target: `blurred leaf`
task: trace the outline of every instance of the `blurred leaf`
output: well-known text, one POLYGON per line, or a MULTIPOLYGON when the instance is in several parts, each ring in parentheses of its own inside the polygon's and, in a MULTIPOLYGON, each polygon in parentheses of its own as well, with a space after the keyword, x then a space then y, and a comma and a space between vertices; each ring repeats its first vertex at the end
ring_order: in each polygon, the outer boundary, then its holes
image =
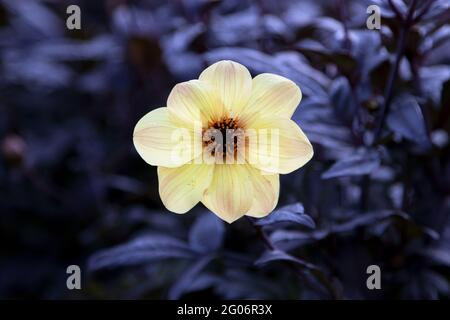
POLYGON ((259 219, 255 220, 255 224, 262 226, 272 225, 272 224, 285 222, 299 224, 306 227, 311 228, 315 228, 315 224, 311 217, 305 214, 303 205, 300 203, 296 203, 294 204, 288 205, 276 210, 270 214, 266 217, 259 219))
POLYGON ((307 135, 310 141, 324 147, 324 157, 328 158, 332 152, 334 154, 330 157, 333 159, 340 158, 337 153, 346 153, 347 149, 352 152, 353 141, 351 132, 348 127, 343 124, 339 119, 337 119, 334 111, 330 106, 329 102, 316 97, 311 97, 303 100, 295 112, 292 118, 303 130, 307 135))
POLYGON ((273 14, 268 14, 263 17, 264 30, 264 34, 269 35, 273 37, 278 36, 282 38, 287 41, 292 39, 294 35, 293 34, 288 26, 283 19, 281 19, 277 16, 273 14))
POLYGON ((339 177, 350 176, 357 176, 369 174, 379 167, 380 163, 380 155, 377 151, 373 150, 368 150, 357 154, 353 155, 338 161, 334 164, 326 171, 322 173, 322 179, 327 179, 339 177))
POLYGON ((339 21, 334 18, 327 16, 322 16, 315 19, 313 25, 315 29, 314 32, 314 37, 332 52, 337 53, 343 51, 345 29, 343 23, 339 21))
POLYGON ((424 31, 425 33, 428 32, 427 36, 423 39, 422 38, 422 42, 420 46, 420 52, 424 54, 428 54, 433 50, 440 47, 442 45, 446 42, 450 40, 450 25, 445 25, 440 28, 437 28, 437 30, 433 30, 433 28, 430 32, 429 30, 424 31))
POLYGON ((380 33, 369 30, 351 30, 350 37, 352 41, 352 54, 355 56, 358 63, 358 71, 360 74, 362 80, 365 80, 366 78, 373 69, 379 66, 382 62, 387 60, 389 56, 387 50, 383 46, 381 41, 381 37, 380 33))
POLYGON ((217 250, 222 246, 225 230, 222 220, 216 217, 216 215, 212 213, 207 213, 199 216, 191 228, 189 235, 189 243, 191 247, 195 250, 200 252, 205 253, 213 252, 217 250))
POLYGON ((338 124, 334 124, 320 123, 314 122, 313 124, 306 122, 300 122, 299 124, 306 134, 311 142, 319 144, 327 148, 344 149, 349 149, 352 147, 351 134, 347 128, 342 126, 338 124))
POLYGON ((33 55, 39 56, 52 61, 67 61, 90 60, 105 60, 112 59, 122 53, 122 49, 117 42, 112 36, 99 36, 92 39, 86 40, 56 39, 43 42, 36 45, 33 50, 33 55))
POLYGON ((279 250, 273 250, 271 251, 266 251, 256 262, 255 260, 255 265, 259 266, 263 266, 271 262, 280 261, 291 262, 296 264, 304 268, 312 270, 314 270, 318 268, 312 264, 288 254, 286 252, 279 250))
MULTIPOLYGON (((436 0, 431 2, 430 7, 422 18, 421 21, 433 21, 433 19, 435 19, 439 16, 447 14, 447 16, 450 15, 450 3, 446 0, 436 0)), ((420 6, 418 12, 421 8, 420 6)))
POLYGON ((270 236, 271 241, 277 244, 282 243, 286 243, 286 242, 290 243, 295 242, 296 246, 300 246, 303 245, 324 239, 331 234, 328 230, 320 230, 312 232, 308 232, 291 230, 283 230, 275 230, 270 236))
POLYGON ((91 256, 88 262, 88 266, 91 271, 94 271, 105 268, 112 268, 124 266, 136 265, 150 262, 154 262, 172 258, 191 258, 195 257, 195 253, 191 250, 187 244, 175 238, 165 235, 160 235, 154 234, 143 236, 125 244, 101 251, 91 256))
POLYGON ((39 1, 24 0, 22 1, 2 1, 8 10, 13 13, 16 18, 15 20, 16 28, 15 34, 23 36, 23 35, 32 36, 37 39, 41 38, 61 36, 63 33, 64 27, 64 23, 62 19, 45 5, 44 3, 39 1))
POLYGON ((450 267, 450 248, 444 247, 440 248, 440 247, 436 248, 429 248, 422 252, 422 255, 429 259, 434 263, 436 264, 445 266, 450 267))
POLYGON ((317 96, 328 97, 323 87, 329 82, 327 77, 319 71, 311 67, 303 60, 299 54, 292 52, 284 52, 273 55, 268 55, 257 50, 246 48, 228 47, 226 48, 220 48, 208 51, 205 55, 206 60, 211 64, 217 61, 227 59, 236 61, 244 65, 256 74, 265 72, 274 73, 286 77, 295 82, 301 87, 304 94, 310 96, 317 96))
POLYGON ((200 258, 184 271, 180 277, 171 287, 168 294, 168 299, 173 300, 179 299, 183 294, 206 288, 207 287, 212 285, 215 279, 205 276, 203 278, 201 273, 213 258, 212 256, 205 256, 200 258))
POLYGON ((262 25, 263 21, 255 7, 251 7, 247 10, 241 11, 236 13, 218 17, 212 21, 211 31, 214 33, 212 39, 218 44, 226 46, 234 46, 259 39, 263 35, 262 28, 255 28, 255 26, 262 25))
POLYGON ((17 50, 13 49, 2 52, 2 56, 4 63, 4 70, 6 80, 12 83, 21 84, 25 85, 32 89, 43 89, 65 87, 69 85, 70 81, 73 76, 73 72, 66 66, 48 58, 39 56, 30 56, 28 51, 17 50))
POLYGON ((320 14, 321 9, 319 4, 315 2, 305 2, 291 2, 287 3, 288 6, 283 15, 283 19, 292 29, 296 29, 307 28, 311 26, 320 14))
POLYGON ((189 46, 199 37, 205 32, 205 27, 200 22, 180 29, 173 33, 165 37, 162 41, 162 45, 167 66, 172 74, 183 80, 186 80, 198 77, 198 75, 204 65, 200 55, 189 50, 189 46))
POLYGON ((272 233, 270 237, 272 241, 276 243, 283 242, 296 242, 300 245, 322 240, 333 234, 349 233, 360 227, 364 227, 373 226, 391 217, 400 217, 405 220, 409 220, 409 216, 403 212, 388 210, 384 210, 358 215, 343 223, 332 225, 329 228, 310 232, 278 230, 272 233))
POLYGON ((427 131, 422 111, 415 98, 410 95, 401 95, 393 101, 391 110, 387 117, 387 123, 390 129, 404 138, 414 142, 422 147, 428 148, 431 144, 427 131))
MULTIPOLYGON (((376 5, 380 7, 380 13, 382 17, 391 18, 395 18, 395 12, 394 12, 389 4, 388 0, 372 0, 371 3, 376 5)), ((404 1, 402 0, 392 0, 393 3, 402 15, 402 16, 406 16, 408 8, 404 1)))
POLYGON ((356 67, 356 60, 346 52, 332 51, 327 47, 326 47, 317 41, 307 39, 301 41, 296 44, 296 47, 299 51, 307 56, 317 60, 317 63, 323 64, 323 65, 331 63, 335 64, 342 73, 346 75, 351 75, 355 71, 356 67))
POLYGON ((424 91, 427 95, 432 100, 435 105, 440 105, 441 93, 443 89, 443 84, 450 79, 450 66, 438 65, 428 67, 422 67, 419 72, 419 77, 424 91))
POLYGON ((331 101, 335 108, 334 110, 337 116, 338 117, 349 123, 354 119, 357 108, 353 94, 352 89, 348 81, 345 77, 340 77, 334 80, 330 88, 330 93, 331 101))
POLYGON ((197 23, 185 28, 183 28, 166 37, 163 42, 163 46, 166 53, 169 54, 175 52, 185 52, 194 40, 202 34, 205 30, 204 26, 200 23, 197 23))
POLYGON ((385 210, 376 211, 356 216, 349 221, 335 226, 331 228, 333 233, 339 233, 348 232, 353 230, 358 227, 365 226, 369 226, 377 222, 393 216, 398 216, 408 221, 409 216, 405 213, 399 211, 385 210))
POLYGON ((164 31, 169 31, 174 21, 170 19, 164 19, 164 15, 160 12, 157 14, 151 10, 142 10, 135 5, 127 5, 123 4, 116 7, 112 15, 112 24, 116 31, 119 31, 122 35, 133 36, 155 35, 159 32, 164 31))

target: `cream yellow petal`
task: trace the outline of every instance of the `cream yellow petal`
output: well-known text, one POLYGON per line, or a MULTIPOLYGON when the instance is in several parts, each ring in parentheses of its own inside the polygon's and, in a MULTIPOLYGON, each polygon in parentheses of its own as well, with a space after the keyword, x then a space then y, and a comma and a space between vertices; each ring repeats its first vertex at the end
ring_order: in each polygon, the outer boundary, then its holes
POLYGON ((259 116, 265 116, 269 117, 273 116, 277 116, 290 119, 301 100, 302 94, 300 89, 293 81, 278 75, 266 73, 256 76, 253 80, 252 91, 250 99, 243 111, 243 121, 249 122, 249 120, 254 119, 259 116))
POLYGON ((257 132, 257 139, 254 139, 249 142, 249 160, 252 165, 260 169, 268 172, 286 174, 291 172, 305 165, 313 157, 313 148, 307 137, 296 123, 290 119, 278 117, 272 117, 270 118, 258 118, 252 125, 252 129, 257 132))
POLYGON ((167 108, 163 107, 154 110, 148 113, 139 120, 134 129, 133 138, 134 146, 141 157, 148 163, 155 166, 178 167, 188 162, 194 158, 193 145, 193 131, 184 128, 179 128, 177 124, 172 121, 167 108))
POLYGON ((239 114, 241 110, 245 107, 250 97, 252 85, 252 78, 247 68, 240 64, 229 60, 220 61, 210 66, 201 73, 199 79, 214 86, 218 93, 218 94, 230 116, 234 117, 239 114))
POLYGON ((205 190, 210 185, 214 169, 214 165, 198 164, 187 164, 177 168, 172 168, 158 167, 159 191, 162 201, 166 208, 171 211, 177 213, 184 213, 193 208, 202 198, 205 190))
POLYGON ((253 169, 254 171, 251 176, 251 180, 254 188, 253 195, 253 200, 252 205, 250 209, 246 214, 246 215, 259 218, 263 217, 267 215, 273 211, 276 206, 278 202, 280 185, 279 182, 279 174, 270 174, 264 173, 257 169, 253 169))
POLYGON ((174 87, 169 95, 167 102, 167 106, 173 118, 182 126, 193 127, 196 123, 203 127, 211 120, 220 118, 223 114, 223 106, 217 94, 212 86, 198 80, 192 80, 178 84, 174 87))
POLYGON ((253 200, 252 197, 253 188, 249 178, 251 173, 246 165, 230 164, 216 164, 215 166, 213 179, 210 185, 206 191, 202 200, 202 203, 210 210, 222 219, 229 223, 231 223, 244 215, 250 208, 253 200))

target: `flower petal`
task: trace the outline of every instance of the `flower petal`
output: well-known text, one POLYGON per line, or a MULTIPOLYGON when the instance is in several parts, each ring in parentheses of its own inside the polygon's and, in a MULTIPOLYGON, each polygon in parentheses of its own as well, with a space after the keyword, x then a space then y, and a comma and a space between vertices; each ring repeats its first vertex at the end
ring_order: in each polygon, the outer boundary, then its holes
POLYGON ((257 172, 251 175, 251 180, 254 188, 253 195, 253 201, 252 205, 250 209, 245 215, 260 218, 265 216, 272 212, 276 206, 278 202, 280 185, 279 182, 279 174, 272 174, 262 173, 259 169, 252 168, 257 172))
POLYGON ((240 64, 229 60, 220 61, 210 66, 201 73, 199 79, 214 86, 217 91, 219 96, 230 116, 237 116, 247 103, 250 97, 252 85, 252 78, 247 68, 240 64))
POLYGON ((258 118, 252 125, 252 129, 255 129, 257 133, 257 139, 252 139, 248 144, 250 158, 248 159, 250 164, 260 169, 268 172, 285 174, 289 173, 301 167, 309 161, 313 155, 313 148, 307 137, 296 123, 290 119, 278 117, 267 118, 258 118))
POLYGON ((193 145, 193 130, 179 128, 170 116, 167 108, 163 107, 154 110, 148 113, 139 120, 134 129, 133 138, 134 146, 141 157, 148 163, 155 166, 177 167, 186 163, 194 158, 193 145))
POLYGON ((181 125, 192 128, 196 123, 200 126, 204 126, 211 120, 220 118, 223 113, 223 107, 219 97, 215 92, 214 87, 198 80, 192 80, 186 82, 180 83, 175 86, 170 93, 167 101, 167 105, 172 117, 178 121, 181 125))
POLYGON ((187 164, 178 168, 172 168, 158 167, 159 191, 162 201, 166 208, 171 211, 177 213, 184 213, 193 208, 202 198, 204 192, 211 182, 214 170, 214 165, 198 164, 187 164))
POLYGON ((229 223, 231 223, 244 215, 250 208, 253 200, 252 197, 252 184, 250 181, 249 176, 251 172, 246 165, 230 164, 216 164, 215 166, 213 179, 210 185, 206 191, 202 200, 204 205, 222 219, 229 223))
POLYGON ((301 101, 302 95, 300 88, 292 81, 288 79, 278 75, 267 73, 256 76, 253 80, 252 93, 249 101, 243 112, 243 121, 253 119, 258 116, 277 116, 286 118, 290 118, 301 101))

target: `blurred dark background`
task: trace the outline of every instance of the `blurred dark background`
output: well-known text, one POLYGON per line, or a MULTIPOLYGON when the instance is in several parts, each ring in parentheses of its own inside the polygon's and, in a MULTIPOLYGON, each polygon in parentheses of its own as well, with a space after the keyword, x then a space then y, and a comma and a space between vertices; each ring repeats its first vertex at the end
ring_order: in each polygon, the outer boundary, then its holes
POLYGON ((448 1, 330 1, 246 0, 103 1, 1 0, 0 11, 0 298, 63 299, 139 299, 215 298, 228 299, 448 299, 450 292, 450 163, 449 159, 450 103, 450 14, 448 1), (254 75, 264 72, 278 73, 300 84, 304 97, 294 117, 314 145, 315 157, 303 168, 282 178, 279 206, 273 217, 258 221, 242 219, 228 226, 200 205, 186 215, 171 214, 163 207, 158 194, 156 168, 148 166, 134 150, 131 133, 136 122, 148 111, 163 106, 174 84, 197 77, 206 66, 220 59, 231 59, 246 65, 254 75), (82 291, 66 289, 66 268, 74 263, 82 269, 82 291), (76 3, 81 9, 81 30, 66 29, 66 7, 76 3), (382 290, 368 290, 366 268, 373 263, 381 268, 382 290), (381 12, 381 30, 369 30, 366 26, 367 6, 377 4, 381 12))

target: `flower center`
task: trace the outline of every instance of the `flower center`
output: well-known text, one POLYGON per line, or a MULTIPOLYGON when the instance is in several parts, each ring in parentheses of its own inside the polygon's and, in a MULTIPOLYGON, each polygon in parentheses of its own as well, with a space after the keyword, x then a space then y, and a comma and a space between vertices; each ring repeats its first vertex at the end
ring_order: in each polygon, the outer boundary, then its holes
POLYGON ((204 146, 207 147, 207 153, 215 157, 216 161, 222 162, 229 162, 237 159, 238 152, 243 149, 241 140, 242 141, 244 137, 244 131, 240 127, 237 119, 229 117, 224 117, 216 121, 210 123, 208 127, 204 132, 204 146))
POLYGON ((225 117, 220 120, 215 122, 210 125, 212 128, 220 130, 222 133, 224 137, 227 129, 233 130, 238 129, 238 124, 237 120, 232 118, 225 117))

